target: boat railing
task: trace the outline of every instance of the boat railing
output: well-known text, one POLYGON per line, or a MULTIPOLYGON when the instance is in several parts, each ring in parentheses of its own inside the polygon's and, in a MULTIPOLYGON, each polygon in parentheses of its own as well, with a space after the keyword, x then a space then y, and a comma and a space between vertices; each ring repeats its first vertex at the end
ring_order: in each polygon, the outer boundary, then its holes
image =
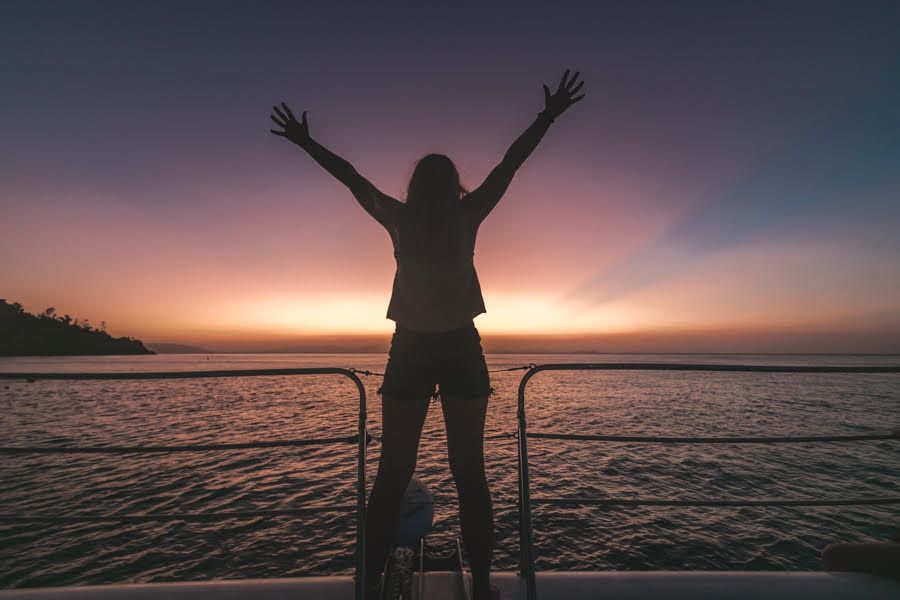
POLYGON ((349 378, 358 390, 359 408, 356 434, 344 436, 281 440, 263 440, 241 443, 136 446, 14 446, 0 447, 0 454, 10 455, 73 454, 125 454, 207 452, 346 444, 357 444, 357 458, 356 504, 316 506, 261 510, 222 511, 190 513, 115 514, 109 515, 90 514, 28 515, 0 514, 0 523, 53 523, 106 522, 203 521, 245 518, 295 516, 315 513, 355 511, 355 597, 361 600, 364 595, 365 561, 366 449, 371 438, 366 427, 367 414, 365 388, 357 373, 370 374, 365 371, 333 367, 153 372, 67 373, 0 373, 0 379, 49 380, 144 380, 287 376, 334 375, 349 378))
POLYGON ((525 582, 527 599, 537 599, 532 531, 532 506, 536 504, 565 505, 628 506, 690 506, 723 507, 771 506, 778 507, 872 505, 900 504, 900 497, 833 499, 804 498, 796 499, 750 499, 734 500, 712 499, 624 499, 585 496, 558 498, 548 497, 532 498, 530 492, 528 452, 528 438, 579 441, 678 444, 754 444, 823 442, 838 443, 889 440, 900 441, 900 431, 859 435, 823 435, 742 437, 738 436, 690 437, 578 434, 543 431, 528 431, 526 415, 526 388, 531 379, 539 373, 547 371, 608 371, 617 370, 640 371, 748 372, 753 373, 834 373, 853 374, 876 373, 900 373, 900 366, 802 366, 662 363, 552 363, 537 365, 531 363, 519 382, 517 417, 519 539, 520 544, 519 571, 525 582))
MULTIPOLYGON (((528 383, 536 374, 546 371, 606 371, 610 370, 784 373, 900 373, 900 366, 787 366, 657 363, 553 363, 498 369, 493 371, 525 371, 518 385, 517 430, 488 437, 496 440, 516 438, 518 453, 519 573, 524 578, 528 600, 536 599, 531 509, 533 504, 623 506, 715 506, 719 507, 776 506, 780 507, 900 504, 900 497, 840 499, 747 499, 743 500, 699 499, 619 499, 602 497, 530 498, 527 438, 578 441, 659 443, 668 444, 749 444, 830 442, 856 442, 900 439, 900 431, 874 434, 735 437, 688 437, 582 434, 527 430, 525 394, 528 383)), ((316 506, 281 509, 187 513, 40 515, 0 514, 0 523, 146 522, 153 521, 202 521, 235 518, 273 517, 356 510, 355 595, 362 599, 365 574, 365 543, 366 481, 365 466, 367 445, 373 438, 367 431, 366 395, 364 386, 358 375, 383 375, 375 372, 349 368, 323 367, 199 371, 76 373, 0 373, 0 379, 49 380, 131 380, 322 375, 336 375, 349 378, 356 386, 359 396, 359 410, 356 435, 305 439, 267 440, 239 443, 139 446, 0 446, 0 454, 113 454, 203 452, 339 444, 357 444, 356 506, 316 506)))

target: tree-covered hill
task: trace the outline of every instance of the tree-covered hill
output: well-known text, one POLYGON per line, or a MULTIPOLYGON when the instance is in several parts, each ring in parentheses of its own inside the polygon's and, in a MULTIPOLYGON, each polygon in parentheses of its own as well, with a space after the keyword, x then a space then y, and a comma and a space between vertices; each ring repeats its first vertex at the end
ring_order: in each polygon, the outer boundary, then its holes
POLYGON ((0 298, 0 356, 100 355, 122 355, 153 354, 141 341, 127 337, 114 338, 105 331, 105 323, 101 323, 100 328, 95 328, 86 320, 73 319, 70 315, 57 315, 54 308, 49 308, 39 315, 33 315, 24 311, 20 303, 9 303, 0 298))

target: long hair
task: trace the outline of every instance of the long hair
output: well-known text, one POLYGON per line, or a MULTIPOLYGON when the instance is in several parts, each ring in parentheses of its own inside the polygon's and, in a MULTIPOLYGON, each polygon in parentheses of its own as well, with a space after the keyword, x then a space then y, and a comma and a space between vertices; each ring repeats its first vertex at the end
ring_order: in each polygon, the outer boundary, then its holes
POLYGON ((463 231, 460 199, 467 191, 461 184, 458 169, 446 155, 432 153, 425 156, 417 162, 408 184, 404 214, 399 231, 401 244, 404 250, 424 259, 434 261, 448 260, 460 251, 463 231))

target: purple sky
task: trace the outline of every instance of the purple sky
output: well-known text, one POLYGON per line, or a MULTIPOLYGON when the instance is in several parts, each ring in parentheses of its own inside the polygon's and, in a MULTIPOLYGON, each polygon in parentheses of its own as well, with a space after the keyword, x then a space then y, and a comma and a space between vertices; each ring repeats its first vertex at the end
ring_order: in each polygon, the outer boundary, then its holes
POLYGON ((268 133, 271 104, 281 100, 308 112, 312 136, 349 160, 384 191, 401 198, 414 160, 431 151, 446 153, 459 165, 465 184, 475 187, 542 106, 541 83, 555 83, 565 67, 580 69, 588 97, 557 121, 482 228, 476 258, 489 312, 475 321, 485 333, 638 336, 728 332, 728 341, 709 341, 709 350, 741 350, 750 338, 754 349, 781 348, 793 337, 827 331, 829 344, 817 351, 900 351, 900 4, 894 2, 606 3, 395 5, 348 3, 9 2, 0 26, 0 253, 0 297, 108 323, 112 333, 150 340, 207 343, 223 348, 246 340, 283 340, 307 335, 387 333, 393 325, 384 318, 394 266, 388 236, 337 183, 300 151, 268 133))

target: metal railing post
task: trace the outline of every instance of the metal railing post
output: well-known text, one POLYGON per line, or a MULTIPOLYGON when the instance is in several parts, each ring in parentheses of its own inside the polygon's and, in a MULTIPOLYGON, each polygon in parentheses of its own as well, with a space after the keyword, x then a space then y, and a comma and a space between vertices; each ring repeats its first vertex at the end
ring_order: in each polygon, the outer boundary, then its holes
POLYGON ((365 531, 366 509, 366 453, 368 441, 366 394, 361 379, 352 371, 349 375, 357 386, 359 393, 357 478, 356 544, 355 555, 355 600, 363 600, 365 592, 365 531))
POLYGON ((529 475, 527 444, 527 424, 525 408, 525 388, 528 381, 542 367, 534 366, 524 373, 518 388, 517 430, 518 436, 518 487, 520 556, 519 565, 520 575, 525 579, 527 600, 536 600, 536 586, 532 545, 532 534, 529 475))

